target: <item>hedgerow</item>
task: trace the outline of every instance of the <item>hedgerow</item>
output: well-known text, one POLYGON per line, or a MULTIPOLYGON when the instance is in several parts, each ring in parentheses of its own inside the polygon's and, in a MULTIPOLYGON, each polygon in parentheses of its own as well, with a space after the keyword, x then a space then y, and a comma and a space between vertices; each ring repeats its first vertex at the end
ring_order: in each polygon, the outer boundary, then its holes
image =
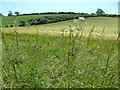
POLYGON ((28 21, 29 25, 36 25, 43 24, 52 23, 64 21, 68 20, 77 19, 78 19, 78 16, 80 15, 61 15, 59 16, 46 16, 38 18, 30 19, 28 21))

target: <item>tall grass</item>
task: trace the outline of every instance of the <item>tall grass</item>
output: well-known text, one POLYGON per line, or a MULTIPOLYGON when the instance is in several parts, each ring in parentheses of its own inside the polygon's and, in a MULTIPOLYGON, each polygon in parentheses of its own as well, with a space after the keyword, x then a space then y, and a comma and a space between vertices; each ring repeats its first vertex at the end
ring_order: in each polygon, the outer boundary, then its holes
MULTIPOLYGON (((0 89, 2 89, 2 81, 3 83, 2 74, 2 34, 1 33, 2 29, 0 27, 0 89)), ((1 19, 1 18, 0 17, 0 19, 1 19)))
MULTIPOLYGON (((71 26, 69 26, 69 28, 67 32, 69 32, 69 36, 65 36, 66 30, 67 29, 62 29, 61 32, 61 36, 39 35, 39 28, 37 28, 36 35, 20 34, 15 30, 15 34, 11 34, 3 33, 3 40, 2 38, 3 44, 3 62, 2 67, 3 67, 2 71, 3 75, 3 88, 118 88, 118 68, 117 61, 118 63, 117 50, 117 45, 119 38, 116 39, 118 40, 109 40, 102 38, 92 38, 92 33, 94 33, 94 30, 95 26, 91 28, 88 38, 84 38, 81 34, 83 29, 83 27, 76 25, 77 34, 73 34, 75 33, 71 26)), ((104 33, 105 28, 103 28, 103 33, 101 33, 102 36, 104 33)))

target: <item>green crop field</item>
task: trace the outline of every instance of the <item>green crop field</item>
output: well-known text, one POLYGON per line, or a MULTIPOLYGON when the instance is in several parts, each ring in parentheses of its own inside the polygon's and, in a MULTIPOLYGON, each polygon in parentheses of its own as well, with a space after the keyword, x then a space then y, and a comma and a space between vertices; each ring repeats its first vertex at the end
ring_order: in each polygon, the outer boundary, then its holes
POLYGON ((55 23, 40 25, 27 26, 23 27, 18 27, 2 28, 2 54, 3 52, 2 59, 2 76, 3 82, 2 86, 5 88, 118 88, 118 44, 119 38, 117 37, 118 31, 118 23, 117 25, 118 18, 112 17, 94 17, 90 18, 85 18, 85 21, 79 20, 80 19, 71 20, 55 23))

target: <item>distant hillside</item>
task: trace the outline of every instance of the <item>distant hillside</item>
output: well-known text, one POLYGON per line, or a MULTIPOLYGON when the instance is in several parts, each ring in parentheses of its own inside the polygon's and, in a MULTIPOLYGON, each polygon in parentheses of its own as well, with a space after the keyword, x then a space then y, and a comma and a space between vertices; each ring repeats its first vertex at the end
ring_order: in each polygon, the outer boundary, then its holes
MULTIPOLYGON (((26 14, 22 14, 18 16, 17 17, 17 25, 21 24, 19 23, 21 20, 25 22, 27 24, 24 26, 30 26, 30 23, 28 21, 32 20, 33 23, 33 19, 38 19, 34 22, 39 21, 37 20, 46 17, 44 16, 49 16, 53 18, 54 19, 55 16, 59 18, 60 16, 60 18, 64 16, 65 16, 65 19, 67 14, 67 18, 69 15, 69 17, 73 16, 73 18, 64 20, 61 20, 55 21, 56 22, 62 21, 71 20, 79 16, 90 17, 97 17, 99 16, 93 13, 92 14, 84 13, 80 13, 66 12, 60 12, 56 13, 52 12, 47 12, 45 13, 36 13, 26 14)), ((3 16, 2 19, 2 26, 5 27, 13 26, 14 22, 14 16, 3 16)), ((103 16, 106 17, 117 17, 117 15, 107 14, 102 16, 103 18, 103 16)), ((51 23, 48 19, 47 21, 51 23)), ((54 20, 53 22, 52 22, 53 24, 54 20)))
MULTIPOLYGON (((24 21, 28 21, 30 19, 36 18, 40 18, 44 16, 59 16, 59 14, 44 14, 40 15, 29 15, 21 16, 17 16, 17 24, 19 24, 19 21, 24 20, 24 21)), ((14 16, 3 16, 2 19, 2 24, 3 28, 4 26, 8 26, 14 24, 14 16)), ((65 14, 60 14, 63 15, 65 14)))

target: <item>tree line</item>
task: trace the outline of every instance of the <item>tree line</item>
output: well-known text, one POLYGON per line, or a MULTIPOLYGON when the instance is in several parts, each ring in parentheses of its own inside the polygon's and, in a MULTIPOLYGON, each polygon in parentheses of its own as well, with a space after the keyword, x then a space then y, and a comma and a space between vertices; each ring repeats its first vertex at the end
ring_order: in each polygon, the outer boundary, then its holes
MULTIPOLYGON (((80 12, 82 13, 70 12, 49 12, 37 13, 33 13, 23 14, 19 14, 21 13, 17 11, 15 12, 14 12, 15 15, 13 15, 13 12, 10 10, 9 11, 8 16, 14 16, 17 15, 15 16, 19 16, 32 15, 36 15, 49 14, 77 14, 86 16, 90 15, 88 16, 103 16, 112 17, 116 17, 120 16, 120 15, 114 14, 107 14, 101 9, 96 9, 98 10, 94 13, 91 13, 91 14, 80 12)), ((1 12, 0 15, 1 16, 3 16, 1 12)))
MULTIPOLYGON (((31 25, 31 26, 34 25, 46 24, 51 23, 59 22, 68 20, 77 19, 78 19, 79 15, 77 14, 73 14, 75 15, 67 15, 53 16, 43 16, 39 18, 36 18, 30 19, 26 21, 22 20, 20 21, 18 26, 21 27, 22 26, 26 26, 26 24, 31 25)), ((13 27, 13 25, 10 25, 10 27, 13 27)), ((4 26, 7 27, 9 26, 4 26)))
MULTIPOLYGON (((95 12, 97 13, 90 13, 92 14, 85 13, 81 13, 67 12, 57 12, 59 13, 55 12, 51 12, 41 13, 40 14, 62 14, 64 15, 60 15, 54 16, 55 15, 47 16, 42 16, 38 18, 33 18, 26 21, 23 20, 19 21, 19 26, 18 24, 19 27, 29 25, 36 25, 45 24, 59 22, 68 20, 77 19, 79 18, 77 17, 86 17, 84 18, 91 17, 105 16, 108 17, 116 17, 119 15, 113 14, 105 14, 105 12, 101 9, 99 9, 95 12)), ((36 13, 26 14, 20 15, 19 12, 15 12, 16 16, 32 15, 40 15, 38 14, 40 13, 36 13)), ((13 16, 12 10, 11 12, 10 10, 8 16, 13 16)), ((10 25, 10 27, 13 27, 13 25, 10 25)), ((7 27, 9 26, 4 26, 7 27)))

